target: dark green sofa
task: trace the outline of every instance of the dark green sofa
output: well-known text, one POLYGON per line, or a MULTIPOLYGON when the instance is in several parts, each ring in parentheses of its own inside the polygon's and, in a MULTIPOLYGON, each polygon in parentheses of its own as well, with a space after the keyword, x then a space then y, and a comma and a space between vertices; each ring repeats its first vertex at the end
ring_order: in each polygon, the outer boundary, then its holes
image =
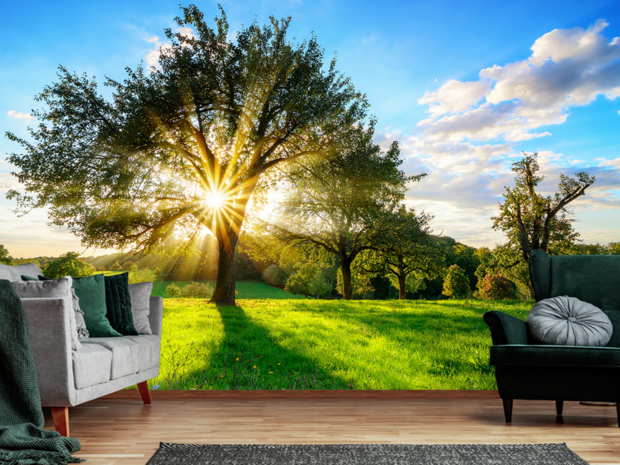
POLYGON ((490 350, 490 364, 494 365, 499 394, 503 401, 506 422, 511 423, 513 399, 550 400, 556 401, 556 414, 561 415, 564 401, 592 401, 616 403, 620 427, 620 256, 550 256, 538 249, 531 254, 529 266, 531 279, 537 300, 564 295, 572 296, 601 308, 609 316, 614 328, 612 338, 606 347, 588 347, 537 345, 532 340, 524 321, 504 313, 496 311, 485 313, 484 319, 491 331, 493 345, 490 350))

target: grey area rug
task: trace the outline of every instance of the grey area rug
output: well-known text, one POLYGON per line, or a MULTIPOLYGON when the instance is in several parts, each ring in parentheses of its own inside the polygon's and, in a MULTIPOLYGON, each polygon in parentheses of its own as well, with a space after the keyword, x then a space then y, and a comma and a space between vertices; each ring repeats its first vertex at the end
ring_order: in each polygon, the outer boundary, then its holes
POLYGON ((382 444, 297 445, 196 445, 161 443, 159 449, 146 465, 322 465, 567 465, 588 465, 588 463, 573 452, 564 444, 476 445, 404 445, 382 444))

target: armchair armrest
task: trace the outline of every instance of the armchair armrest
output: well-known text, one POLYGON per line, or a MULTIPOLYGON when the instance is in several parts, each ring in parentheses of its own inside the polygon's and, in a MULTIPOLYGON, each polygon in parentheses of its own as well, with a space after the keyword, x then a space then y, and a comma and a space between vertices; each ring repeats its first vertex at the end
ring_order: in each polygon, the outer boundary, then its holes
POLYGON ((490 311, 483 316, 485 323, 490 327, 492 339, 494 345, 521 344, 525 345, 528 344, 528 335, 526 323, 522 320, 502 312, 498 311, 490 311))
POLYGON ((158 296, 155 297, 151 296, 150 300, 149 323, 153 334, 161 337, 162 328, 163 312, 163 298, 158 296))
POLYGON ((69 316, 69 312, 73 310, 71 298, 64 299, 60 298, 25 298, 21 299, 28 327, 29 339, 34 360, 42 406, 63 406, 74 405, 75 395, 69 316))

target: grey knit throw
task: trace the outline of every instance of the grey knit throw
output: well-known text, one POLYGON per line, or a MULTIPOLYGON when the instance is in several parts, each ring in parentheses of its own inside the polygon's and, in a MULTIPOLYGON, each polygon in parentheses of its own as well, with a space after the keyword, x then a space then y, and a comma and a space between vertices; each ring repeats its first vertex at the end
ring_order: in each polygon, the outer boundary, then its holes
POLYGON ((158 450, 147 465, 315 465, 587 465, 587 463, 573 452, 564 444, 470 445, 407 445, 399 444, 285 445, 194 445, 161 443, 158 450))
POLYGON ((81 449, 78 439, 62 437, 55 431, 43 430, 44 420, 37 382, 35 367, 30 346, 26 321, 21 301, 8 280, 0 280, 0 464, 21 465, 61 465, 83 461, 70 454, 81 449))

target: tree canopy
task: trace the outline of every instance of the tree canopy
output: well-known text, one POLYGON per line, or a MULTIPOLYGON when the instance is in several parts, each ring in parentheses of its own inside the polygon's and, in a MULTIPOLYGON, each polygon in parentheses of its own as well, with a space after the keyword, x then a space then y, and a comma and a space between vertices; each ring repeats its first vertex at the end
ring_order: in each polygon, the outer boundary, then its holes
POLYGON ((31 142, 8 133, 10 140, 20 143, 25 153, 10 155, 10 162, 19 169, 15 174, 26 192, 11 191, 8 196, 18 201, 19 208, 48 207, 52 224, 68 227, 86 246, 145 249, 160 245, 169 236, 193 238, 209 230, 218 240, 219 266, 213 302, 230 305, 235 304, 235 277, 234 254, 251 196, 269 185, 268 173, 277 165, 309 155, 326 153, 336 135, 365 120, 367 101, 337 69, 335 59, 326 66, 323 51, 314 37, 299 44, 286 38, 291 18, 275 20, 262 27, 255 23, 240 30, 233 38, 223 9, 211 28, 197 7, 190 5, 176 21, 182 32, 164 31, 172 46, 160 49, 159 67, 127 69, 127 78, 121 82, 107 77, 104 84, 112 89, 111 100, 99 94, 96 80, 59 68, 59 82, 46 87, 36 99, 47 107, 32 113, 41 124, 30 132, 31 142))
POLYGON ((416 214, 415 210, 401 206, 390 214, 387 223, 389 227, 385 229, 377 239, 376 247, 364 253, 362 266, 367 272, 374 273, 384 272, 390 277, 393 284, 399 291, 399 299, 406 299, 407 292, 415 291, 421 284, 424 278, 432 279, 442 274, 444 263, 443 249, 436 237, 432 236, 432 232, 428 223, 433 217, 423 212, 416 214))
POLYGON ((553 195, 541 195, 536 189, 544 177, 537 174, 540 168, 537 159, 537 152, 513 163, 512 169, 517 175, 515 179, 515 187, 507 187, 504 196, 504 203, 500 205, 500 214, 493 218, 493 229, 501 231, 507 236, 509 248, 520 252, 521 259, 527 264, 532 251, 538 249, 552 253, 559 249, 569 247, 580 235, 572 227, 571 211, 567 209, 568 205, 585 194, 586 189, 595 182, 595 177, 585 172, 577 172, 574 179, 561 174, 557 192, 553 195))
POLYGON ((395 141, 385 153, 373 142, 374 120, 366 129, 357 128, 337 141, 330 156, 315 156, 291 165, 285 175, 287 191, 279 209, 277 222, 267 225, 267 229, 276 237, 287 244, 306 245, 323 250, 328 254, 338 257, 342 277, 343 299, 351 299, 353 294, 351 283, 351 264, 361 252, 378 247, 379 240, 383 233, 390 229, 391 212, 398 209, 408 182, 417 181, 426 175, 408 176, 398 168, 402 162, 398 145, 395 141))
POLYGON ((79 254, 75 252, 69 252, 48 263, 43 270, 45 277, 55 279, 65 276, 70 276, 74 278, 84 277, 92 275, 95 271, 94 267, 83 260, 79 258, 79 254))

